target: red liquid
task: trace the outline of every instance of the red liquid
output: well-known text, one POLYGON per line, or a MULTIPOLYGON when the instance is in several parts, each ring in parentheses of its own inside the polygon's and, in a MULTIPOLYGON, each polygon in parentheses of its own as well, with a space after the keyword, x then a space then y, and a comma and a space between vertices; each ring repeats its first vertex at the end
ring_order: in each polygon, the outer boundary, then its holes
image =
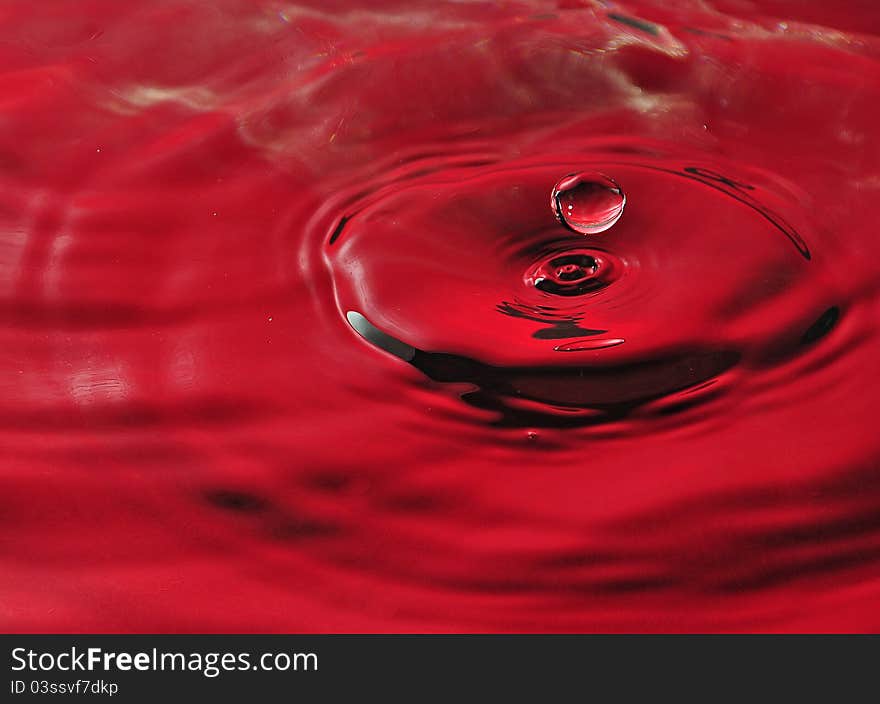
POLYGON ((579 631, 880 630, 880 440, 876 431, 880 298, 879 12, 873 3, 697 2, 442 4, 124 3, 96 0, 35 9, 32 3, 6 2, 0 69, 0 330, 4 393, 0 402, 0 623, 5 631, 579 631), (619 183, 628 200, 620 221, 593 239, 564 229, 547 205, 551 188, 563 175, 597 170, 619 183))

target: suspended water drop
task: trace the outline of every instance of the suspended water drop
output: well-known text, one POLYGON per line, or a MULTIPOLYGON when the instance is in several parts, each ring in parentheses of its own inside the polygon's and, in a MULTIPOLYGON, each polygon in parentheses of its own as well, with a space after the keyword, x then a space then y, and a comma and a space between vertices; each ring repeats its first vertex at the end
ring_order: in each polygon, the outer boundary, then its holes
POLYGON ((584 235, 598 234, 612 227, 621 216, 627 199, 618 183, 611 178, 596 172, 581 172, 563 177, 553 189, 551 197, 551 206, 557 218, 570 229, 584 235))

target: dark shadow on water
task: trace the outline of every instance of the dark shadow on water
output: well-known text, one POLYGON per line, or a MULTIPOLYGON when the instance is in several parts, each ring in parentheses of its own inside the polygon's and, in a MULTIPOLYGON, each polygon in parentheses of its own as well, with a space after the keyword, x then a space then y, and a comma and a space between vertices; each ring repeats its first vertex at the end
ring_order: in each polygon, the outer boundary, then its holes
POLYGON ((498 412, 496 424, 504 426, 575 427, 603 423, 623 418, 639 407, 664 396, 702 383, 733 367, 739 360, 739 354, 731 350, 697 350, 666 357, 613 366, 494 366, 460 355, 423 351, 400 341, 375 327, 361 314, 352 311, 347 314, 348 322, 365 340, 411 364, 434 382, 473 384, 478 390, 465 393, 461 399, 474 407, 498 412))

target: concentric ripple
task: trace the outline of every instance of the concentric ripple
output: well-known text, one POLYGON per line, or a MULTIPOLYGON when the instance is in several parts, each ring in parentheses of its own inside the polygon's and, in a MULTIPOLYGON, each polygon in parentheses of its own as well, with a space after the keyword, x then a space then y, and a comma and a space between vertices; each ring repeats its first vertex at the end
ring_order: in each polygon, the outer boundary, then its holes
MULTIPOLYGON (((366 322, 351 326, 368 341, 395 340, 399 348, 418 352, 401 356, 433 380, 474 384, 479 389, 462 397, 472 404, 497 410, 503 423, 571 424, 571 411, 604 411, 577 417, 587 425, 629 416, 659 398, 704 385, 741 364, 751 370, 735 382, 740 386, 753 382, 762 367, 800 354, 817 317, 835 301, 822 301, 816 290, 825 275, 801 256, 804 236, 761 200, 785 205, 777 194, 746 181, 747 176, 665 158, 622 160, 598 162, 626 182, 631 201, 626 217, 602 238, 602 247, 585 248, 583 239, 554 221, 541 196, 561 166, 511 161, 471 167, 452 180, 442 168, 392 187, 364 205, 356 204, 324 243, 341 314, 366 322), (771 322, 765 300, 789 301, 771 322), (748 272, 773 271, 773 278, 758 281, 748 272), (525 399, 532 403, 519 420, 516 408, 525 399)), ((567 178, 562 186, 581 189, 583 181, 567 178)), ((687 403, 689 410, 703 394, 696 394, 687 403)))

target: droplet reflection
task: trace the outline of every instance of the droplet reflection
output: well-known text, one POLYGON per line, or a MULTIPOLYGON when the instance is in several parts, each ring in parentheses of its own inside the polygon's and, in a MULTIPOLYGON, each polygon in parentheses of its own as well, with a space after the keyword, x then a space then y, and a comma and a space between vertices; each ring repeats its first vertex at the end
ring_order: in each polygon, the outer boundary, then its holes
POLYGON ((580 234, 587 235, 598 234, 612 227, 622 215, 626 201, 625 195, 617 182, 601 173, 593 172, 582 172, 569 175, 560 180, 553 189, 551 197, 551 206, 557 218, 570 229, 580 234))

